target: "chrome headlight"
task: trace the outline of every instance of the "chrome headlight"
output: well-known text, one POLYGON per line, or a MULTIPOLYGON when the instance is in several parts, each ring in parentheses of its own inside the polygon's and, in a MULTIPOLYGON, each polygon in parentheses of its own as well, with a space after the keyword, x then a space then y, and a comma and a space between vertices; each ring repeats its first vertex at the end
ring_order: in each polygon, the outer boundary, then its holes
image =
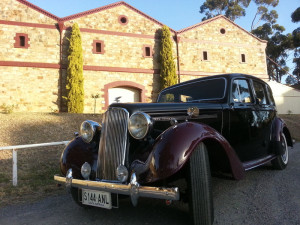
POLYGON ((101 126, 96 122, 88 120, 85 120, 81 125, 80 129, 80 133, 82 138, 85 142, 90 143, 93 139, 96 133, 96 131, 101 129, 101 126))
POLYGON ((129 132, 132 136, 133 138, 138 139, 143 139, 148 133, 152 125, 151 119, 149 115, 145 113, 141 112, 135 112, 137 113, 133 113, 129 119, 129 123, 128 126, 129 132))

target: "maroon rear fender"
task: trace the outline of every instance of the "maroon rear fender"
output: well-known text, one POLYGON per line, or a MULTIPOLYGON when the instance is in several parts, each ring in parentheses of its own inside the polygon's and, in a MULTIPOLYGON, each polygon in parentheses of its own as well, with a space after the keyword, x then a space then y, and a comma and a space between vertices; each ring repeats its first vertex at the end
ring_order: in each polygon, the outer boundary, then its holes
MULTIPOLYGON (((170 177, 181 169, 186 163, 196 147, 199 143, 211 140, 219 144, 225 152, 229 162, 234 179, 242 179, 244 176, 244 169, 236 154, 230 145, 224 137, 214 129, 207 125, 190 122, 184 122, 169 128, 158 137, 155 142, 151 153, 145 163, 137 160, 133 162, 131 167, 137 174, 140 183, 146 183, 158 181, 170 177)), ((213 151, 213 149, 208 149, 208 151, 213 151)))
POLYGON ((275 141, 280 142, 280 137, 281 133, 284 133, 287 141, 288 146, 294 147, 293 146, 293 141, 290 132, 287 127, 287 126, 283 120, 280 118, 278 117, 277 116, 273 122, 272 127, 272 141, 277 142, 275 141))

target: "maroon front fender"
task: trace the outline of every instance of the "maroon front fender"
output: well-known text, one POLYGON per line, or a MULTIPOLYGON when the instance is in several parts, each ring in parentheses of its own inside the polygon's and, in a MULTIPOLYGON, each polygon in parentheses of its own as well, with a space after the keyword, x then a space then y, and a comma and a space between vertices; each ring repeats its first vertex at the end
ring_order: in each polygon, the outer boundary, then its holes
POLYGON ((185 164, 188 160, 195 148, 199 143, 209 139, 218 142, 227 155, 231 167, 232 173, 235 179, 242 179, 244 175, 244 171, 243 166, 230 145, 222 135, 212 128, 204 124, 189 122, 185 122, 171 127, 161 134, 156 140, 151 153, 145 163, 137 160, 133 162, 131 167, 137 174, 140 183, 146 183, 153 182, 167 178, 179 171, 185 164))

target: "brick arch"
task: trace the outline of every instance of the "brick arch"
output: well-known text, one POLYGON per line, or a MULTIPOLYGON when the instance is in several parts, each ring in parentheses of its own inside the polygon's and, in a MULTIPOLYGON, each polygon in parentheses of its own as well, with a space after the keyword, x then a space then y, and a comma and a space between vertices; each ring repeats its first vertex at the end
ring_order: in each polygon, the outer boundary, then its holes
POLYGON ((104 110, 106 110, 108 107, 108 90, 112 88, 119 87, 129 87, 138 89, 140 92, 140 98, 141 102, 145 102, 145 95, 146 91, 144 86, 140 84, 134 82, 128 81, 115 81, 117 82, 112 82, 105 85, 104 86, 104 96, 105 103, 104 107, 101 108, 104 110))

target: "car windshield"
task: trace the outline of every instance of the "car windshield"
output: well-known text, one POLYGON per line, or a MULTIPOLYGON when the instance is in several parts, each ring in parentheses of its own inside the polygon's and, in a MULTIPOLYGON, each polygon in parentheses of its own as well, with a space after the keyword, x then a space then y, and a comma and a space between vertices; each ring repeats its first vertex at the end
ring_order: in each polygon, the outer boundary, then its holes
POLYGON ((167 102, 194 102, 206 100, 215 100, 224 98, 225 92, 226 80, 223 78, 216 78, 214 79, 202 80, 192 83, 184 84, 168 89, 162 91, 158 98, 158 102, 164 103, 167 102))

